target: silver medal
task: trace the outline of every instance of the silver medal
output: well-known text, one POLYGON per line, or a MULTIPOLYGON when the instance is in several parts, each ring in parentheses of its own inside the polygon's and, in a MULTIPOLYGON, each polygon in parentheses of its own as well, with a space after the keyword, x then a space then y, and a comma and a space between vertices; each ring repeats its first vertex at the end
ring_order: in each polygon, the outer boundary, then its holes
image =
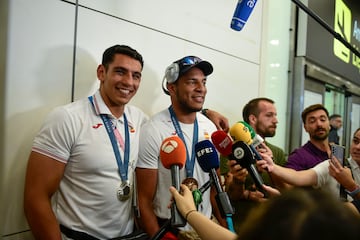
POLYGON ((124 201, 130 198, 131 192, 130 182, 128 181, 129 180, 122 182, 120 186, 117 191, 117 196, 120 201, 124 201))

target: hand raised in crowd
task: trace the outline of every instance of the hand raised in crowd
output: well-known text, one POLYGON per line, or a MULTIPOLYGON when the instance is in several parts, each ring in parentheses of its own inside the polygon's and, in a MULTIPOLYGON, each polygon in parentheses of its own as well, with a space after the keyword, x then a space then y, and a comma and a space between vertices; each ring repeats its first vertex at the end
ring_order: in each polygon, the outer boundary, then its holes
POLYGON ((238 164, 236 160, 229 160, 227 163, 229 167, 230 171, 228 172, 231 174, 233 182, 234 181, 240 183, 245 183, 245 180, 248 174, 248 173, 247 169, 240 166, 240 164, 238 164))
POLYGON ((357 187, 352 175, 350 168, 346 167, 343 167, 341 163, 339 161, 335 156, 332 156, 332 159, 329 160, 329 174, 337 180, 341 185, 345 187, 345 189, 351 190, 356 188, 357 187))
POLYGON ((256 161, 257 168, 261 171, 267 170, 269 173, 272 172, 273 168, 274 168, 275 164, 273 160, 273 156, 272 152, 269 147, 268 147, 264 144, 263 143, 259 149, 258 147, 258 151, 260 155, 262 158, 262 160, 260 160, 256 161))
POLYGON ((245 181, 248 174, 248 173, 247 169, 242 167, 238 164, 236 160, 228 160, 228 165, 230 169, 228 176, 228 181, 233 183, 233 184, 229 186, 229 192, 230 190, 232 192, 231 196, 235 199, 239 199, 239 198, 257 202, 261 202, 266 200, 263 193, 257 190, 255 184, 254 185, 250 187, 250 189, 245 190, 245 181), (235 188, 234 185, 241 186, 241 190, 240 192, 239 188, 235 188), (236 192, 237 194, 233 193, 236 192))

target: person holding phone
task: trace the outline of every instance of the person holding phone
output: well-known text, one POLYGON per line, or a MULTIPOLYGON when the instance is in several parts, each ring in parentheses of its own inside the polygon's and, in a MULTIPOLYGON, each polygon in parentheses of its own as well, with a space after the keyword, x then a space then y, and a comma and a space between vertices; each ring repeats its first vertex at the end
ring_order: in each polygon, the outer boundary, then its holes
POLYGON ((297 171, 290 168, 282 167, 274 163, 274 161, 270 158, 268 154, 264 154, 265 151, 272 151, 269 149, 259 149, 259 153, 264 159, 257 162, 258 166, 268 170, 268 171, 277 176, 285 182, 294 186, 312 186, 316 188, 322 188, 328 190, 336 196, 340 196, 340 184, 344 187, 350 200, 355 199, 360 199, 360 128, 355 131, 350 148, 351 157, 348 159, 349 167, 343 166, 335 156, 328 160, 322 162, 310 169, 297 171))

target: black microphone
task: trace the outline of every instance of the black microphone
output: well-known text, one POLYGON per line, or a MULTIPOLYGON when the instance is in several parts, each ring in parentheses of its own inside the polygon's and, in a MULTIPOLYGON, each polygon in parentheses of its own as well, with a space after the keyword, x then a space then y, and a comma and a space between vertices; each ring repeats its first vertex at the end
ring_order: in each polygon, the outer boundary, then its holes
POLYGON ((251 149, 245 142, 241 141, 236 141, 238 142, 233 143, 232 150, 233 155, 235 160, 243 167, 247 169, 251 176, 257 188, 267 197, 267 193, 265 189, 264 191, 263 184, 263 180, 261 176, 257 170, 255 164, 255 159, 254 154, 251 149))
POLYGON ((216 188, 217 194, 215 198, 220 209, 222 216, 225 217, 234 214, 234 210, 231 204, 226 192, 224 192, 219 181, 216 171, 219 167, 219 159, 218 154, 213 144, 208 140, 204 140, 199 142, 195 145, 195 150, 197 159, 200 166, 204 172, 208 172, 210 176, 212 182, 216 188))

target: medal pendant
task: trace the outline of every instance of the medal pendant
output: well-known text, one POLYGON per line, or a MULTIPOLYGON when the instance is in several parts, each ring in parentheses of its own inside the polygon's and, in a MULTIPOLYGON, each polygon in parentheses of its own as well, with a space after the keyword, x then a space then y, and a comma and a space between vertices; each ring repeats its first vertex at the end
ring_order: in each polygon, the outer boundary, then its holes
POLYGON ((129 181, 128 180, 123 182, 120 185, 120 186, 117 191, 117 196, 120 201, 125 201, 130 198, 131 194, 131 189, 129 181))

